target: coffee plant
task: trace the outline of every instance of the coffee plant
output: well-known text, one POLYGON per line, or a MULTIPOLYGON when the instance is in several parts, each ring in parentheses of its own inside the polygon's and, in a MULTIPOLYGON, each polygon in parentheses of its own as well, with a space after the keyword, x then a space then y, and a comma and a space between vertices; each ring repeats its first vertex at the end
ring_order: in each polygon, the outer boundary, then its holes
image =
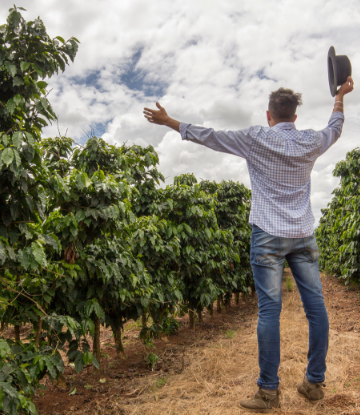
POLYGON ((360 184, 360 149, 356 148, 348 153, 345 160, 337 163, 334 173, 334 177, 340 177, 340 184, 338 188, 334 190, 332 199, 327 208, 322 210, 323 217, 320 220, 320 224, 316 231, 316 235, 320 251, 320 267, 324 270, 341 279, 347 284, 351 282, 360 283, 360 198, 359 194, 360 184))
MULTIPOLYGON (((124 352, 120 336, 127 321, 142 319, 141 338, 146 346, 152 345, 153 339, 163 334, 170 335, 180 327, 174 315, 189 313, 191 328, 195 323, 196 312, 201 320, 204 307, 212 310, 212 304, 218 298, 229 300, 232 294, 247 293, 252 284, 249 262, 250 228, 248 222, 250 193, 242 184, 230 182, 199 182, 191 173, 175 177, 173 185, 163 186, 164 178, 158 169, 159 157, 152 146, 113 146, 91 134, 84 146, 76 144, 72 138, 63 136, 43 138, 42 128, 57 119, 48 99, 47 80, 75 58, 79 41, 73 37, 66 41, 61 37, 50 39, 41 19, 26 22, 21 15, 22 8, 10 8, 6 24, 0 26, 0 313, 1 328, 13 327, 14 331, 0 338, 0 412, 7 414, 37 414, 32 398, 45 375, 53 381, 62 377, 64 365, 60 352, 64 353, 79 373, 89 363, 99 369, 101 362, 100 330, 102 326, 111 328, 118 353, 124 352), (24 325, 29 330, 25 341, 20 330, 24 325)), ((156 362, 156 354, 152 352, 145 356, 151 368, 156 362)))

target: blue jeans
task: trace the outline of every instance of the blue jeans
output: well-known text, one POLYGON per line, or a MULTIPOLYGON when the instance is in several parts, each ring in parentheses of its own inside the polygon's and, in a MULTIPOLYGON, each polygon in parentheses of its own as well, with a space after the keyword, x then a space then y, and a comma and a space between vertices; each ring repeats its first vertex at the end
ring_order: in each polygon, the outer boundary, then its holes
POLYGON ((329 322, 323 297, 318 265, 319 253, 315 236, 303 238, 285 238, 272 236, 253 224, 251 243, 251 261, 258 300, 259 314, 257 332, 258 338, 260 376, 257 383, 260 388, 271 390, 277 389, 279 384, 278 370, 280 362, 280 315, 282 304, 282 293, 281 288, 284 262, 286 257, 296 282, 309 324, 309 341, 307 377, 311 383, 317 383, 324 382, 326 367, 325 361, 328 348, 329 322))

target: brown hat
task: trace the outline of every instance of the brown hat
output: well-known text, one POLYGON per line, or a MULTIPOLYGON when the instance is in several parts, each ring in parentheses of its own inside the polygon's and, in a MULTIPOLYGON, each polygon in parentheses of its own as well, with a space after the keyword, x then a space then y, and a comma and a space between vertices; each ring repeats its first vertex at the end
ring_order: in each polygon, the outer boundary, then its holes
POLYGON ((335 50, 333 46, 329 48, 328 57, 328 76, 331 95, 334 97, 337 92, 337 87, 345 83, 348 77, 352 72, 351 63, 349 59, 346 55, 342 55, 336 56, 335 50))

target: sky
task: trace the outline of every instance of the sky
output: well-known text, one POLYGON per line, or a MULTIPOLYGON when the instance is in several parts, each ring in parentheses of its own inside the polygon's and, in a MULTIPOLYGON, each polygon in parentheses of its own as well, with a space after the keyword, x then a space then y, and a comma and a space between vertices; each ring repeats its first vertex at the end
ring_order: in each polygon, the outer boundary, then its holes
MULTIPOLYGON (((175 175, 193 172, 198 179, 239 181, 251 187, 245 160, 235 156, 218 153, 199 145, 182 140, 177 132, 147 122, 142 113, 144 107, 154 108, 158 100, 171 117, 183 122, 219 129, 240 129, 255 125, 267 126, 266 115, 269 94, 280 87, 290 88, 303 94, 303 106, 298 108, 297 129, 325 129, 333 108, 333 99, 330 94, 327 75, 327 54, 330 46, 334 46, 338 55, 346 55, 351 59, 355 90, 345 97, 345 122, 341 139, 316 161, 312 175, 312 207, 317 223, 321 215, 321 211, 331 199, 331 193, 340 181, 331 175, 336 163, 345 158, 347 152, 359 146, 360 112, 359 91, 356 86, 360 71, 360 51, 358 45, 360 30, 360 2, 351 0, 255 0, 145 0, 21 0, 15 4, 28 10, 22 14, 27 21, 40 16, 50 36, 75 37, 81 41, 77 58, 64 72, 50 79, 48 87, 53 89, 48 97, 57 115, 60 132, 83 144, 91 130, 111 144, 134 143, 145 146, 151 144, 159 154, 160 162, 159 168, 166 178, 166 183, 171 183, 175 175)), ((0 0, 0 17, 3 24, 15 0, 0 0)), ((56 124, 43 129, 45 137, 58 135, 56 124)))

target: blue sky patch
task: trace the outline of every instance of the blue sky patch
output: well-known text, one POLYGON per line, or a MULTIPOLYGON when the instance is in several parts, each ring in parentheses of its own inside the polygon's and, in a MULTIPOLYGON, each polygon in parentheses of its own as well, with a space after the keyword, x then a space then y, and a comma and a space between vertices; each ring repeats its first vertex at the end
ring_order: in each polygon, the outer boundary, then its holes
POLYGON ((156 82, 152 79, 148 80, 146 78, 149 72, 145 71, 136 67, 142 55, 143 47, 141 47, 134 53, 129 61, 125 70, 120 77, 120 82, 124 84, 131 90, 141 92, 147 97, 157 96, 160 97, 164 95, 167 87, 168 86, 161 82, 156 82))

